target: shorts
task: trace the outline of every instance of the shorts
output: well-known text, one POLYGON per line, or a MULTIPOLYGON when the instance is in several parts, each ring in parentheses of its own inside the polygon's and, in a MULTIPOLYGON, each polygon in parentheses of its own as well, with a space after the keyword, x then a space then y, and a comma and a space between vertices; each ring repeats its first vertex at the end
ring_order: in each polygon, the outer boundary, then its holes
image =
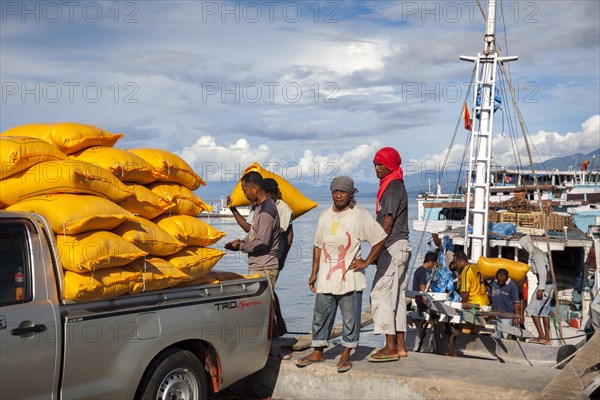
POLYGON ((528 308, 528 312, 530 316, 545 317, 549 315, 550 308, 550 304, 552 299, 553 292, 553 288, 551 284, 550 285, 546 285, 544 291, 541 301, 536 298, 537 288, 530 301, 528 308))

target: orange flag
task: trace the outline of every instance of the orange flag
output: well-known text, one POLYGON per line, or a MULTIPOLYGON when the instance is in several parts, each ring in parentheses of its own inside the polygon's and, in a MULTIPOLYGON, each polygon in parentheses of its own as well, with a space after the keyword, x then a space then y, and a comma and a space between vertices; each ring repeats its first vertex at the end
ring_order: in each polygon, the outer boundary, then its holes
POLYGON ((472 121, 470 112, 467 104, 465 101, 463 111, 464 127, 467 131, 472 131, 472 121))

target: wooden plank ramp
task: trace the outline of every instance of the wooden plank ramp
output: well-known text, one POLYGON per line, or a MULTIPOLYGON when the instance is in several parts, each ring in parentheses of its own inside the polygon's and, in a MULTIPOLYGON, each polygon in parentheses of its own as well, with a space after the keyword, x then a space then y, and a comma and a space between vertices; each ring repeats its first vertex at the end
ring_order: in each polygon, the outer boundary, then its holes
POLYGON ((555 399, 568 400, 566 399, 578 400, 582 400, 590 398, 590 394, 585 392, 591 388, 596 388, 600 389, 600 372, 598 372, 600 361, 600 333, 598 330, 587 343, 579 350, 575 356, 547 386, 542 393, 540 398, 546 400, 555 399))

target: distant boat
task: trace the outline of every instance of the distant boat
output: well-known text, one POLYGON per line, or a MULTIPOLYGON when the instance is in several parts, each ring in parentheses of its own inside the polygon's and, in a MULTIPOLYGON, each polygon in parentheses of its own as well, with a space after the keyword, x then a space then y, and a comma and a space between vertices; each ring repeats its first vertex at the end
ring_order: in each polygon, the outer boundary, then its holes
MULTIPOLYGON (((585 161, 581 171, 533 171, 534 167, 509 169, 492 164, 492 145, 494 114, 499 110, 502 119, 507 115, 522 117, 512 93, 509 72, 503 65, 518 58, 514 56, 501 56, 495 40, 496 0, 489 0, 483 51, 475 56, 460 56, 461 60, 475 63, 469 91, 471 107, 465 103, 461 118, 469 135, 463 159, 467 168, 466 185, 454 194, 442 194, 439 183, 435 192, 421 193, 417 199, 418 216, 413 229, 434 234, 433 242, 442 250, 464 251, 475 264, 483 257, 501 262, 528 262, 528 256, 518 240, 524 235, 529 235, 538 248, 546 253, 550 260, 551 277, 555 286, 550 330, 552 345, 546 346, 509 339, 494 339, 489 336, 496 331, 512 334, 522 339, 535 337, 536 329, 528 314, 520 316, 524 319, 524 329, 490 324, 486 319, 494 316, 490 306, 463 310, 463 303, 453 302, 447 293, 427 293, 431 306, 424 317, 433 320, 434 327, 428 339, 423 335, 423 350, 444 354, 446 345, 450 354, 497 359, 511 362, 551 366, 556 364, 559 354, 571 353, 585 343, 583 328, 588 318, 593 297, 600 296, 600 257, 596 257, 595 268, 593 264, 592 247, 600 248, 600 228, 597 217, 600 188, 599 171, 585 161), (568 207, 577 207, 578 215, 587 218, 585 228, 596 229, 594 236, 578 228, 568 207), (446 321, 456 326, 456 342, 449 339, 438 332, 446 321), (469 324, 472 335, 462 331, 463 324, 469 324), (499 230, 507 225, 514 226, 514 231, 499 230), (555 212, 560 206, 564 212, 555 212)), ((527 274, 526 285, 519 286, 523 305, 528 304, 537 285, 537 277, 531 270, 527 274)), ((512 125, 508 124, 512 138, 517 138, 512 125)), ((521 122, 522 134, 526 138, 525 124, 521 122)), ((439 263, 445 265, 445 258, 440 255, 439 263)), ((453 143, 460 124, 456 124, 453 143)))
MULTIPOLYGON (((200 214, 200 217, 213 218, 234 218, 233 213, 227 205, 226 197, 221 197, 219 202, 213 203, 212 206, 213 211, 208 213, 204 213, 200 214)), ((237 207, 237 210, 243 217, 247 218, 251 212, 251 208, 247 206, 243 207, 237 207)))

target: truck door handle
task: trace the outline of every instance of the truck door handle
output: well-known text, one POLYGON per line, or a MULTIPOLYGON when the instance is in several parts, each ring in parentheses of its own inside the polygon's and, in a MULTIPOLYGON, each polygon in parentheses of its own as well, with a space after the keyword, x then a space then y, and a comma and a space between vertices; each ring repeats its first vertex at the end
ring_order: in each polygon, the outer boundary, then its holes
POLYGON ((38 333, 42 332, 46 330, 46 325, 42 324, 35 324, 35 325, 28 327, 22 327, 16 328, 11 330, 11 335, 19 336, 22 335, 29 333, 38 333))

